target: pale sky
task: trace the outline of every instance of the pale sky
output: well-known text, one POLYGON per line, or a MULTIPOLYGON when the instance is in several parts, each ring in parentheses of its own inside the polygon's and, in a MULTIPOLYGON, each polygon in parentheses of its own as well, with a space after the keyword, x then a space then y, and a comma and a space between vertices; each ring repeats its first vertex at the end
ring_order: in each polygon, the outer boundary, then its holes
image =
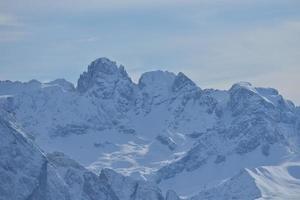
POLYGON ((102 0, 62 0, 58 1, 48 0, 0 0, 0 80, 17 80, 26 81, 32 79, 47 81, 62 77, 74 83, 90 62, 99 57, 107 57, 125 66, 131 77, 136 81, 142 72, 158 69, 185 73, 202 88, 211 88, 228 89, 234 83, 240 81, 247 81, 256 86, 271 87, 277 88, 285 97, 300 105, 300 0, 163 0, 124 0, 120 1, 102 0))

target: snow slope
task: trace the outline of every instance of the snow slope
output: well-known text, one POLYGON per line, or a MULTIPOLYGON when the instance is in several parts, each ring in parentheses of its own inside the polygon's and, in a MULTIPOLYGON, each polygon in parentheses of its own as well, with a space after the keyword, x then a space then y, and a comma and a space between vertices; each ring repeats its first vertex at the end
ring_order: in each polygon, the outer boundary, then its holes
POLYGON ((227 179, 220 183, 220 184, 208 189, 204 190, 197 195, 191 198, 191 200, 210 199, 215 199, 213 200, 222 199, 241 199, 248 200, 259 199, 263 200, 270 199, 278 200, 283 199, 295 200, 299 199, 300 189, 300 163, 291 161, 289 162, 285 162, 279 165, 275 166, 266 166, 250 169, 243 169, 240 173, 229 179, 227 179))

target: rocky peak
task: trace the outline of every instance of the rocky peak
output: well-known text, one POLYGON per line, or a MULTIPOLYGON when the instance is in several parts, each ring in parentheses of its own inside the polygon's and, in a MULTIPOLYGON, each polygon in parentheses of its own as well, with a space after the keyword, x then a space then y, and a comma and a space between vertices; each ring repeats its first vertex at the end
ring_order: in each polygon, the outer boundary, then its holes
POLYGON ((139 80, 138 86, 140 90, 144 97, 144 101, 149 101, 155 104, 158 103, 158 104, 165 101, 165 100, 169 98, 171 90, 172 84, 173 83, 175 78, 175 74, 172 73, 167 71, 163 71, 157 70, 159 71, 153 71, 144 73, 139 80))
POLYGON ((154 88, 169 89, 171 86, 175 78, 175 74, 167 71, 156 70, 158 71, 153 71, 144 73, 140 78, 138 84, 140 88, 150 88, 150 87, 154 88))
POLYGON ((193 88, 197 88, 196 84, 191 80, 184 74, 181 72, 179 72, 176 77, 174 81, 172 86, 172 90, 173 92, 177 92, 185 88, 188 89, 193 88))
POLYGON ((118 72, 118 67, 116 63, 116 62, 110 60, 106 58, 99 58, 95 60, 88 66, 88 72, 94 74, 94 75, 99 73, 108 74, 113 74, 118 72))
POLYGON ((242 95, 255 96, 259 96, 265 100, 268 101, 272 101, 273 104, 272 98, 274 98, 278 96, 280 96, 278 91, 277 90, 272 88, 254 87, 251 83, 247 82, 238 82, 240 83, 235 83, 230 89, 229 91, 231 95, 236 95, 234 94, 242 95))
POLYGON ((248 114, 252 113, 252 114, 260 112, 260 113, 264 113, 274 109, 275 105, 274 107, 274 103, 264 96, 260 94, 258 90, 248 82, 241 82, 233 85, 229 90, 230 98, 229 106, 230 106, 232 110, 234 115, 237 115, 243 113, 248 113, 248 114))
POLYGON ((274 116, 276 112, 278 116, 282 112, 294 112, 296 106, 291 102, 283 98, 276 89, 270 88, 254 87, 249 83, 245 82, 241 82, 233 85, 229 91, 230 97, 230 105, 235 113, 243 111, 254 113, 267 113, 274 116))
POLYGON ((106 58, 99 58, 94 61, 88 66, 88 70, 82 74, 80 76, 77 86, 78 91, 82 93, 85 92, 91 88, 95 85, 97 85, 101 88, 103 89, 103 87, 107 85, 114 84, 120 80, 125 80, 131 82, 131 80, 128 76, 128 75, 123 66, 117 66, 116 62, 114 62, 106 58))

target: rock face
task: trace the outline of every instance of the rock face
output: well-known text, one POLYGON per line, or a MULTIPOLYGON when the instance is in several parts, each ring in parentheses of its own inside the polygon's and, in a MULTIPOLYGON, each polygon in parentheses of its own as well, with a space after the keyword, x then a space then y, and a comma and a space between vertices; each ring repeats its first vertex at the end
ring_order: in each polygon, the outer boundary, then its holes
POLYGON ((0 117, 0 131, 1 135, 0 150, 0 200, 17 200, 26 199, 30 200, 41 199, 60 199, 65 200, 70 199, 68 191, 64 184, 60 179, 55 171, 41 151, 20 132, 19 132, 17 128, 3 117, 4 111, 0 117))
POLYGON ((100 175, 100 178, 106 180, 118 197, 119 199, 126 200, 164 200, 164 198, 162 194, 160 189, 154 184, 144 181, 137 181, 133 179, 128 177, 124 178, 125 177, 109 169, 103 169, 100 175))
MULTIPOLYGON (((116 100, 114 103, 120 103, 129 104, 132 99, 134 92, 135 86, 129 77, 123 66, 117 66, 116 63, 111 61, 106 58, 99 58, 91 63, 88 67, 88 71, 83 73, 78 80, 77 89, 81 93, 88 93, 88 95, 92 96, 98 99, 107 100, 105 99, 110 99, 111 101, 116 100)), ((122 106, 117 108, 122 109, 122 106)))
POLYGON ((47 155, 47 157, 65 183, 65 184, 69 191, 70 199, 88 199, 86 200, 98 199, 117 200, 119 199, 114 192, 110 186, 108 185, 107 180, 104 180, 99 177, 86 169, 73 160, 65 156, 63 153, 55 152, 47 155))
MULTIPOLYGON (((162 199, 164 194, 170 189, 183 196, 199 193, 201 197, 209 198, 199 191, 206 191, 224 180, 237 176, 238 172, 246 168, 253 169, 267 165, 276 166, 286 159, 293 159, 299 155, 300 117, 300 109, 290 101, 283 98, 276 89, 255 87, 249 83, 244 82, 236 83, 227 91, 200 88, 183 73, 176 74, 164 71, 156 71, 143 73, 137 84, 132 81, 124 68, 106 58, 99 58, 91 63, 79 79, 76 87, 62 78, 46 83, 42 83, 35 80, 24 83, 20 82, 0 81, 0 108, 11 116, 25 134, 25 140, 34 141, 48 156, 37 152, 38 156, 21 154, 21 158, 40 157, 36 162, 29 162, 35 170, 28 172, 35 182, 39 181, 41 170, 54 174, 50 179, 55 179, 56 175, 63 177, 58 184, 43 186, 55 190, 55 186, 61 184, 60 189, 68 192, 55 192, 59 194, 64 194, 66 199, 79 197, 85 199, 162 199), (72 161, 67 157, 72 157, 76 162, 72 161), (65 154, 53 153, 58 151, 65 154)), ((13 164, 3 163, 7 169, 16 164, 12 159, 19 150, 13 155, 13 145, 3 143, 6 154, 13 164)), ((12 179, 11 185, 23 188, 22 184, 15 184, 18 179, 12 179)), ((173 192, 168 192, 167 199, 177 199, 173 192)), ((28 189, 22 194, 32 194, 28 189)), ((221 194, 221 189, 212 189, 221 194)), ((251 198, 262 194, 254 193, 251 198)), ((3 177, 11 172, 3 172, 3 177)), ((6 185, 7 191, 12 187, 6 185)), ((40 188, 34 194, 39 194, 40 188)))

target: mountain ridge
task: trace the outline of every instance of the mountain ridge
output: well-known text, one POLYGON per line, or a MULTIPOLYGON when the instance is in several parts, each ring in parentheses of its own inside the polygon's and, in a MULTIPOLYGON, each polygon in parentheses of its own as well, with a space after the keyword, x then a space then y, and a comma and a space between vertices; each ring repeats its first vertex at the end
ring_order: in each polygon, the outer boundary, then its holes
MULTIPOLYGON (((14 116, 16 122, 33 141, 41 147, 46 153, 61 152, 72 158, 81 165, 97 174, 101 174, 102 169, 109 168, 124 175, 140 181, 154 181, 162 189, 162 193, 166 193, 170 189, 175 191, 182 196, 190 196, 195 195, 209 185, 217 185, 226 179, 235 176, 237 172, 246 168, 254 169, 266 165, 273 166, 280 165, 284 159, 293 158, 299 154, 300 118, 299 108, 290 101, 283 98, 276 89, 256 87, 249 83, 243 82, 236 83, 228 90, 202 89, 181 72, 177 74, 159 70, 142 74, 137 84, 133 82, 123 66, 106 58, 99 58, 91 63, 86 71, 79 77, 77 87, 62 78, 46 83, 35 81, 23 82, 0 81, 0 108, 5 110, 14 116), (211 173, 210 169, 215 169, 215 173, 211 173)), ((169 192, 169 196, 176 199, 176 195, 169 192)))

